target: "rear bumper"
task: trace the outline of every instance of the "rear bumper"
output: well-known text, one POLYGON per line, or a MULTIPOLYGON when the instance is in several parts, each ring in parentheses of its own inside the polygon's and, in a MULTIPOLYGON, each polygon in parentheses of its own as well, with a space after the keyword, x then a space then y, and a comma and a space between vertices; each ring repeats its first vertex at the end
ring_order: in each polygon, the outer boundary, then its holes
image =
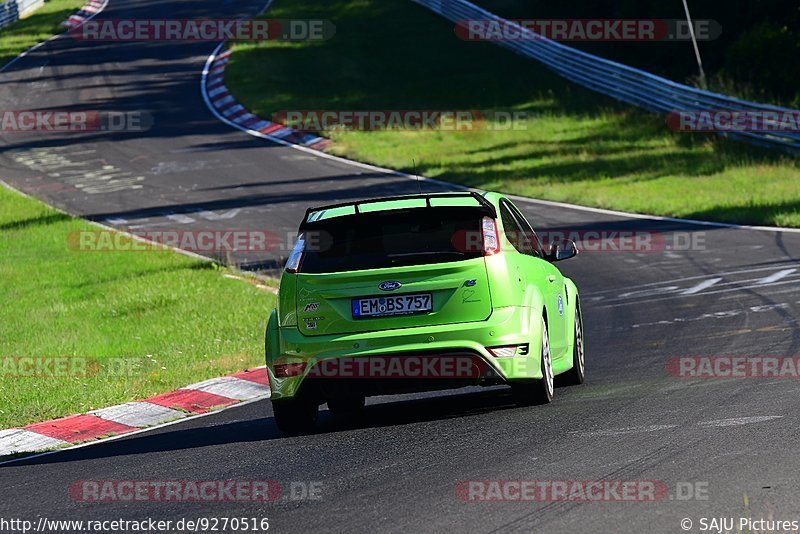
POLYGON ((526 307, 506 307, 495 309, 487 321, 399 329, 353 334, 317 336, 303 336, 296 327, 277 327, 277 321, 271 321, 267 333, 267 367, 273 399, 291 398, 300 393, 318 396, 323 403, 325 397, 344 395, 348 393, 370 395, 421 391, 487 383, 500 383, 511 380, 541 378, 539 357, 541 313, 526 307), (465 356, 480 364, 466 376, 462 373, 440 377, 394 377, 382 379, 374 374, 356 373, 356 377, 320 371, 320 369, 343 368, 342 364, 358 363, 361 358, 372 359, 383 356, 434 359, 445 357, 453 359, 456 355, 465 356), (494 358, 485 347, 530 344, 529 355, 510 358, 494 358), (275 363, 304 363, 305 367, 300 375, 287 377, 275 377, 275 363))

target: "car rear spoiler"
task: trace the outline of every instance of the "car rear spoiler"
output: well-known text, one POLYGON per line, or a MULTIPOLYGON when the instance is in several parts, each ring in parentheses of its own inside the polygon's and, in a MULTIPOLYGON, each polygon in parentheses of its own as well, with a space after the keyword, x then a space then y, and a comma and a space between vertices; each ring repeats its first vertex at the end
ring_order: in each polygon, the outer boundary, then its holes
POLYGON ((457 198, 461 197, 465 198, 470 197, 475 199, 483 209, 493 218, 497 217, 496 209, 483 194, 476 191, 464 191, 462 192, 452 192, 419 194, 384 197, 340 203, 316 207, 307 209, 303 220, 300 226, 300 231, 302 231, 315 221, 311 215, 336 208, 350 207, 354 208, 355 215, 361 214, 359 206, 367 204, 403 200, 425 199, 427 208, 431 207, 431 199, 442 198, 457 198))

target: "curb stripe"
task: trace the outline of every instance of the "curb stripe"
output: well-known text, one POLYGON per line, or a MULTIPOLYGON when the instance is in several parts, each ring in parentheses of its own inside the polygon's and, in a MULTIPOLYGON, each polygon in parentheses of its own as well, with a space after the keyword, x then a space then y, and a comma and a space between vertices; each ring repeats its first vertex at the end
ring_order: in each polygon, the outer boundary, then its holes
MULTIPOLYGON (((208 59, 203 74, 203 95, 209 105, 227 119, 245 128, 247 132, 262 134, 280 141, 308 147, 323 151, 331 146, 331 141, 318 135, 299 131, 274 122, 262 119, 254 115, 241 106, 229 92, 223 81, 225 69, 231 57, 231 49, 219 52, 225 43, 221 43, 208 59)), ((269 7, 271 1, 266 5, 269 7)))
POLYGON ((175 391, 149 398, 147 402, 174 409, 177 408, 191 413, 198 414, 209 412, 215 408, 227 406, 237 403, 236 399, 224 397, 203 391, 187 389, 181 389, 175 391))
POLYGON ((247 126, 251 125, 251 124, 259 122, 260 119, 256 116, 251 114, 252 113, 248 113, 240 117, 239 121, 242 125, 247 126))
POLYGON ((323 151, 327 149, 331 144, 331 140, 324 138, 319 138, 321 140, 308 145, 312 149, 323 151))
POLYGON ((132 427, 141 428, 154 425, 181 418, 186 417, 186 413, 148 402, 131 402, 123 404, 89 412, 89 414, 94 415, 103 419, 132 427))
POLYGON ((220 112, 224 113, 228 110, 236 106, 237 105, 235 101, 233 101, 223 105, 219 108, 220 112))
POLYGON ((227 91, 226 87, 222 85, 221 85, 216 88, 212 90, 209 91, 209 96, 213 97, 219 94, 227 91))
POLYGON ((225 109, 222 113, 229 117, 235 113, 239 112, 243 112, 245 111, 242 105, 240 104, 235 104, 235 105, 225 109))
POLYGON ((251 128, 255 130, 261 130, 261 129, 266 127, 270 124, 269 121, 265 121, 259 118, 256 119, 258 119, 256 123, 252 124, 251 123, 251 128))
POLYGON ((197 383, 186 387, 186 389, 195 390, 220 396, 235 399, 240 401, 247 400, 266 394, 269 390, 268 386, 251 381, 229 376, 212 379, 197 383))
POLYGON ((246 110, 242 109, 238 109, 237 110, 235 106, 233 108, 229 108, 225 111, 227 111, 226 115, 229 119, 234 120, 238 120, 238 116, 239 117, 245 113, 246 113, 246 110))
POLYGON ((225 93, 227 94, 223 97, 215 101, 214 104, 217 108, 219 108, 223 105, 230 102, 235 102, 234 97, 228 93, 225 93))
POLYGON ((287 138, 295 133, 294 131, 290 129, 285 127, 281 127, 280 129, 276 131, 271 134, 274 138, 275 137, 282 139, 287 138))
POLYGON ((268 126, 260 130, 262 133, 269 134, 278 130, 283 127, 280 124, 272 123, 268 126))
POLYGON ((91 19, 105 9, 107 3, 102 1, 91 0, 86 3, 78 10, 61 23, 61 25, 71 30, 81 25, 85 22, 91 19))
POLYGON ((231 375, 230 376, 238 378, 243 380, 247 380, 258 383, 264 385, 269 386, 268 376, 265 368, 258 368, 256 369, 248 370, 239 372, 231 375))
POLYGON ((30 453, 66 448, 72 444, 85 444, 94 440, 110 439, 134 432, 138 432, 172 424, 209 413, 216 410, 269 398, 270 390, 266 368, 262 367, 240 371, 231 375, 210 379, 140 401, 134 401, 91 411, 85 414, 74 415, 49 421, 32 424, 25 427, 0 430, 0 458, 13 454, 30 453))
POLYGON ((30 451, 44 450, 68 446, 69 442, 53 438, 24 429, 16 429, 0 430, 0 457, 30 451))
POLYGON ((135 427, 105 420, 93 415, 81 414, 27 426, 26 430, 49 437, 73 443, 95 439, 105 435, 120 434, 132 431, 135 427))

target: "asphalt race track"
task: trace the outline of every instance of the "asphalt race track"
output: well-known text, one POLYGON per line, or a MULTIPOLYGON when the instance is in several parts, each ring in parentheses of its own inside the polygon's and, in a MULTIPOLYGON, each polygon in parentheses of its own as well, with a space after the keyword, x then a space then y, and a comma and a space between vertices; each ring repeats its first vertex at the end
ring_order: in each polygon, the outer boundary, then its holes
MULTIPOLYGON (((505 387, 371 399, 364 420, 344 427, 323 410, 318 433, 296 437, 282 436, 275 427, 269 402, 260 402, 119 440, 0 466, 0 516, 30 519, 172 519, 220 516, 269 517, 271 530, 282 532, 346 531, 435 532, 681 532, 680 520, 707 517, 768 516, 793 520, 800 516, 800 457, 797 453, 800 399, 796 378, 711 379, 675 377, 667 371, 667 361, 680 356, 799 356, 800 332, 796 318, 800 307, 800 234, 726 228, 635 218, 534 203, 518 203, 539 231, 652 231, 674 249, 648 251, 588 251, 560 265, 582 291, 587 340, 587 385, 557 389, 555 402, 547 407, 515 408, 505 387), (70 498, 69 486, 81 480, 277 480, 286 488, 293 482, 322 482, 320 499, 281 499, 273 503, 81 503, 70 498), (463 502, 455 492, 460 480, 615 480, 662 481, 670 495, 656 502, 463 502), (707 499, 682 499, 688 487, 708 492, 707 499), (689 251, 675 243, 695 242, 689 251)), ((284 236, 295 230, 306 207, 316 204, 417 191, 417 184, 407 178, 375 172, 256 139, 218 122, 205 107, 200 91, 200 72, 215 43, 91 43, 64 37, 47 43, 2 74, 1 109, 84 109, 150 112, 156 122, 149 132, 77 134, 3 134, 2 179, 17 188, 75 214, 121 228, 220 229, 268 229, 284 236)), ((261 2, 140 1, 114 0, 100 18, 179 18, 230 17, 258 12, 261 2)), ((245 254, 236 260, 269 272, 282 264, 280 254, 245 254)))

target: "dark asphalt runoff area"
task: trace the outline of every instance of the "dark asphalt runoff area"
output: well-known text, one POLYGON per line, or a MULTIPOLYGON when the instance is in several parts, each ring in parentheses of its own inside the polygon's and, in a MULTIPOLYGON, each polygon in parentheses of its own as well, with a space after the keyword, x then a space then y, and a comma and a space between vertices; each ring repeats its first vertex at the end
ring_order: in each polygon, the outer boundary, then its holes
MULTIPOLYGON (((554 403, 546 407, 516 408, 504 387, 370 399, 364 420, 347 425, 335 421, 323 407, 317 433, 288 437, 277 432, 268 400, 129 437, 0 466, 0 517, 28 519, 172 519, 210 517, 269 517, 270 532, 682 532, 681 520, 693 520, 690 532, 700 532, 701 517, 800 519, 800 455, 797 451, 800 405, 799 378, 684 378, 668 373, 668 361, 677 357, 799 356, 800 235, 635 218, 531 202, 517 203, 539 231, 650 232, 665 244, 652 251, 586 251, 558 266, 576 282, 582 294, 587 342, 587 384, 557 389, 554 403), (83 480, 277 480, 285 495, 273 503, 79 502, 70 497, 69 487, 83 480), (605 481, 655 481, 669 488, 668 495, 655 502, 464 502, 455 491, 460 482, 478 480, 605 481), (287 489, 321 483, 318 499, 292 499, 287 489)), ((385 174, 257 139, 218 122, 206 108, 200 90, 200 72, 215 43, 96 43, 61 37, 16 62, 0 78, 1 109, 59 109, 149 112, 155 124, 148 132, 25 135, 3 133, 0 160, 3 181, 71 213, 122 229, 265 229, 287 236, 296 229, 307 206, 417 191, 418 184, 405 177, 385 174)), ((233 17, 257 13, 262 2, 141 1, 113 0, 100 19, 233 17)), ((235 259, 250 268, 272 271, 283 263, 282 254, 244 253, 235 259)), ((215 303, 222 313, 237 302, 215 303)), ((254 329, 264 319, 253 316, 254 329)))

